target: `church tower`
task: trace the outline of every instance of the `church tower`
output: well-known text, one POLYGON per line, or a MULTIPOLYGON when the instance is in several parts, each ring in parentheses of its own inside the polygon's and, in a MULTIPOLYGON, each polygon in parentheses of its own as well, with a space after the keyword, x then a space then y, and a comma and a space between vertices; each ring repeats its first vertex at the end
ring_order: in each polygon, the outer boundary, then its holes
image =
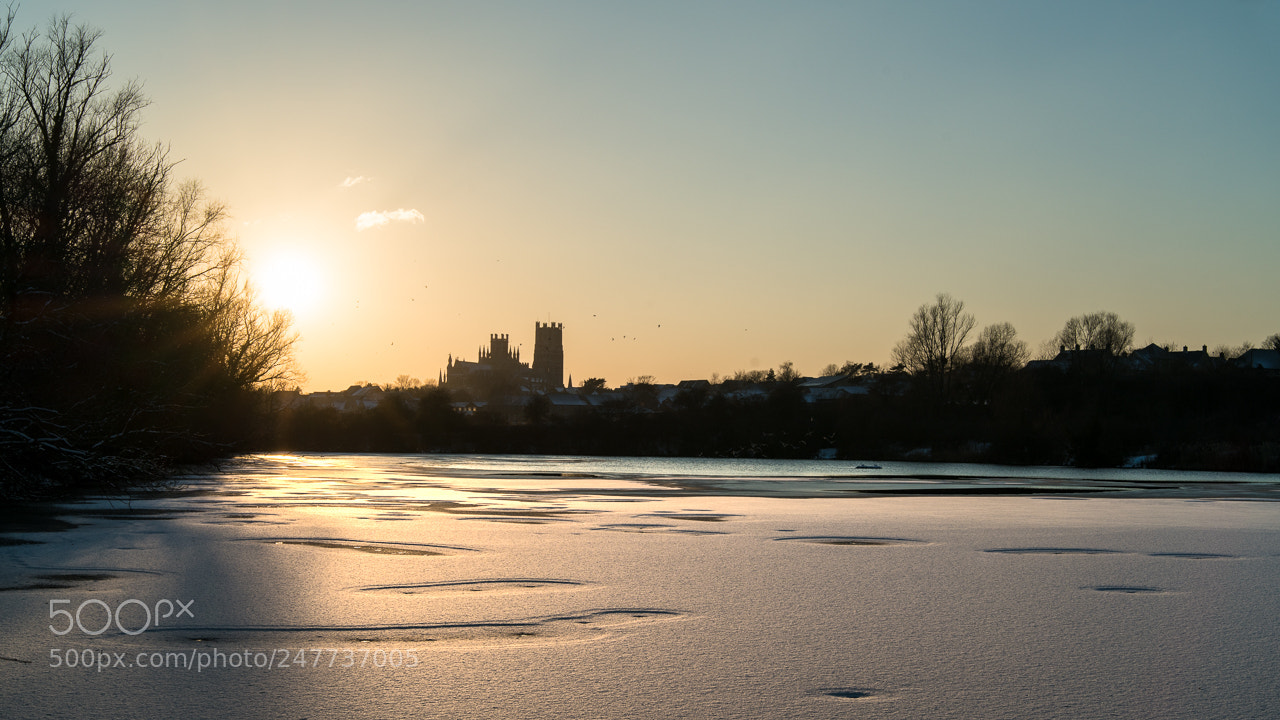
POLYGON ((534 356, 532 368, 535 374, 541 378, 549 388, 562 388, 564 375, 563 323, 546 323, 536 322, 535 334, 534 356))

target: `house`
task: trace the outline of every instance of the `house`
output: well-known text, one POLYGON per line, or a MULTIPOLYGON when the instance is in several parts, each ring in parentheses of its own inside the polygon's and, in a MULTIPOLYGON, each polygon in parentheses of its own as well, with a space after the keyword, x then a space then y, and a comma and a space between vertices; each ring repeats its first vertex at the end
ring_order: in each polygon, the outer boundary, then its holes
POLYGON ((1045 360, 1034 360, 1027 363, 1024 367, 1029 370, 1051 369, 1065 372, 1074 368, 1090 368, 1111 367, 1117 358, 1105 350, 1089 348, 1084 350, 1078 346, 1074 349, 1068 349, 1061 345, 1059 353, 1051 359, 1045 360))
POLYGON ((385 393, 378 385, 360 385, 356 384, 342 391, 320 391, 302 394, 298 389, 273 393, 272 400, 274 407, 284 410, 307 408, 320 409, 331 408, 340 412, 354 412, 373 409, 379 405, 385 393))
POLYGON ((453 402, 449 404, 453 411, 461 415, 469 417, 476 415, 482 409, 487 405, 482 401, 464 401, 462 402, 453 402))
POLYGON ((1202 346, 1201 350, 1190 350, 1184 345, 1181 351, 1172 351, 1153 343, 1130 353, 1129 362, 1131 368, 1138 371, 1182 369, 1197 370, 1207 370, 1222 364, 1221 358, 1215 358, 1209 354, 1207 346, 1202 346))
POLYGON ((1259 369, 1271 371, 1280 371, 1280 350, 1270 349, 1252 349, 1231 361, 1236 367, 1251 369, 1259 369))
POLYGON ((545 395, 551 404, 551 416, 559 418, 573 418, 584 414, 591 410, 592 406, 586 398, 574 392, 556 392, 545 395))
POLYGON ((815 378, 803 378, 798 382, 798 386, 804 394, 806 403, 837 401, 850 397, 869 394, 869 390, 860 380, 852 378, 845 374, 837 374, 815 378))

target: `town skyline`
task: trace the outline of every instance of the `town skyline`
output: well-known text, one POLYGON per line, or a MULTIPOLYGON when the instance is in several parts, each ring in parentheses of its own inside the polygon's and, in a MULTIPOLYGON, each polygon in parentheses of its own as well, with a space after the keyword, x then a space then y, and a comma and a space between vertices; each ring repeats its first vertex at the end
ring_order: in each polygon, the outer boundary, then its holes
POLYGON ((912 3, 606 7, 570 2, 473 6, 314 3, 305 11, 233 1, 213 7, 173 7, 137 0, 101 5, 42 1, 21 6, 18 27, 41 27, 57 12, 102 30, 117 85, 137 78, 150 101, 140 133, 184 160, 176 172, 202 181, 209 195, 224 201, 262 299, 294 312, 304 389, 338 388, 357 380, 384 382, 406 373, 430 380, 448 355, 468 355, 488 332, 520 333, 531 319, 565 323, 566 372, 618 381, 647 374, 663 382, 793 364, 806 373, 843 361, 886 363, 913 310, 940 289, 963 299, 982 325, 1009 321, 1034 349, 1081 312, 1114 311, 1138 327, 1137 341, 1211 347, 1261 341, 1276 330, 1280 172, 1280 96, 1274 88, 1280 8, 1276 3, 1073 3, 1068 5, 912 3))
MULTIPOLYGON (((649 382, 665 385, 674 385, 684 381, 708 380, 714 383, 740 376, 775 372, 785 366, 799 377, 818 378, 828 375, 831 368, 853 364, 888 372, 893 368, 892 347, 884 361, 851 358, 830 361, 814 367, 805 367, 786 359, 776 364, 750 368, 742 367, 721 370, 699 377, 660 378, 650 373, 641 373, 623 378, 611 378, 589 371, 575 373, 572 365, 564 360, 572 357, 561 345, 559 371, 565 380, 559 389, 580 387, 585 380, 603 380, 607 387, 618 387, 637 382, 649 382)), ((307 391, 330 392, 361 385, 374 385, 388 389, 411 379, 417 387, 442 386, 454 365, 476 366, 489 360, 495 352, 501 354, 510 351, 510 360, 518 363, 527 358, 530 362, 523 362, 524 371, 537 373, 535 343, 528 343, 534 353, 524 357, 521 352, 525 343, 513 341, 524 336, 518 333, 491 332, 478 341, 472 353, 449 354, 435 373, 402 372, 392 378, 372 379, 362 377, 327 388, 305 387, 301 382, 292 384, 307 391)), ((1154 346, 1170 352, 1195 352, 1234 361, 1249 350, 1280 349, 1277 345, 1280 333, 1272 333, 1268 336, 1232 344, 1220 343, 1216 345, 1147 340, 1133 342, 1124 355, 1154 346)), ((1062 327, 1054 335, 1037 344, 1019 336, 1017 340, 1025 343, 1026 357, 1023 363, 1032 362, 1043 364, 1051 361, 1062 351, 1087 349, 1061 344, 1062 327)), ((965 348, 971 347, 978 338, 980 327, 1000 324, 979 322, 963 344, 965 348)), ((535 332, 545 325, 552 325, 563 331, 567 329, 563 323, 535 321, 535 332)), ((555 383, 550 383, 547 388, 556 389, 555 383)))

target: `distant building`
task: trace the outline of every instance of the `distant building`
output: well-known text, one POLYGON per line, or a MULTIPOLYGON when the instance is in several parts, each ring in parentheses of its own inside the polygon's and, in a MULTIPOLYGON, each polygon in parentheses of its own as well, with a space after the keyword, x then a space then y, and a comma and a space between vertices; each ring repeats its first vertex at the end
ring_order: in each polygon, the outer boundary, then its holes
POLYGON ((1280 370, 1280 351, 1273 349, 1259 349, 1255 348, 1247 351, 1233 361, 1239 367, 1249 369, 1260 369, 1273 371, 1280 370))
POLYGON ((859 379, 843 374, 813 378, 803 378, 796 384, 803 391, 806 402, 811 404, 816 403, 841 400, 854 396, 868 395, 871 390, 859 379))
POLYGON ((1051 369, 1062 371, 1087 368, 1094 369, 1114 366, 1117 360, 1116 356, 1105 350, 1091 348, 1081 349, 1078 345, 1073 350, 1061 345, 1059 353, 1051 359, 1041 360, 1034 360, 1026 363, 1025 368, 1030 370, 1051 369))
POLYGON ((1210 371, 1232 367, 1271 371, 1280 371, 1280 351, 1272 349, 1252 349, 1233 359, 1228 359, 1224 354, 1212 355, 1206 344, 1196 351, 1184 345, 1180 351, 1153 343, 1122 356, 1113 358, 1103 350, 1077 348, 1073 351, 1063 347, 1053 359, 1031 361, 1024 366, 1029 370, 1052 369, 1063 371, 1084 368, 1110 367, 1114 361, 1114 367, 1137 372, 1170 371, 1210 371))
POLYGON ((1169 350, 1154 343, 1134 351, 1129 356, 1129 363, 1132 368, 1139 371, 1180 369, 1201 370, 1212 369, 1226 360, 1211 356, 1206 345, 1199 350, 1190 350, 1185 346, 1179 351, 1169 350))
POLYGON ((353 385, 342 391, 321 391, 303 394, 296 390, 277 392, 273 394, 273 404, 278 409, 331 409, 346 413, 370 410, 378 406, 385 393, 378 385, 353 385))
POLYGON ((564 388, 563 323, 545 323, 537 322, 535 328, 535 336, 534 357, 532 369, 548 388, 564 388))
POLYGON ((519 348, 511 349, 509 336, 505 334, 491 334, 488 349, 480 348, 475 362, 449 357, 447 368, 440 373, 439 382, 442 387, 480 392, 523 393, 547 393, 564 387, 563 323, 535 323, 534 357, 532 366, 521 361, 519 348))

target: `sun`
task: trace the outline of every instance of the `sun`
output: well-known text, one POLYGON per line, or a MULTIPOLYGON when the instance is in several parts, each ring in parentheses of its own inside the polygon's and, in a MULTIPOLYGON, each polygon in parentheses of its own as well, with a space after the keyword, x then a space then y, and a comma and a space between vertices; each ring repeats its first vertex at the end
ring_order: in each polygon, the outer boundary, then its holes
POLYGON ((314 260, 304 253, 288 250, 280 250, 266 255, 254 264, 253 277, 261 301, 266 308, 288 310, 295 314, 303 313, 312 308, 321 300, 323 293, 323 276, 314 260))

